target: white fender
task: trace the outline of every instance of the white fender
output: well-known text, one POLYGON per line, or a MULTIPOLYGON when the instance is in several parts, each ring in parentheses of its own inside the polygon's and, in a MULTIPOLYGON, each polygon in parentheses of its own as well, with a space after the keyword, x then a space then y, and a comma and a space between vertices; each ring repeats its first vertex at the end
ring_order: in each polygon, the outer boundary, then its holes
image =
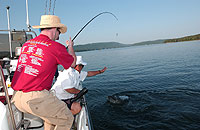
POLYGON ((1 101, 0 104, 0 116, 1 114, 0 119, 0 130, 9 130, 8 121, 7 116, 7 112, 6 107, 1 101))

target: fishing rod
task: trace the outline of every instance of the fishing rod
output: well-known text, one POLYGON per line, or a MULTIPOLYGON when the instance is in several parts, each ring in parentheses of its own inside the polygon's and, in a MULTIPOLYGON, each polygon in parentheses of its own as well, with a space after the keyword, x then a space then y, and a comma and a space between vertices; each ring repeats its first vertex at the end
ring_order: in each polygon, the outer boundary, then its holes
POLYGON ((110 12, 103 12, 101 13, 100 13, 95 16, 86 23, 74 37, 72 40, 73 42, 76 38, 88 24, 92 22, 94 19, 103 14, 107 14, 105 13, 110 14, 117 20, 119 19, 112 13, 110 12))

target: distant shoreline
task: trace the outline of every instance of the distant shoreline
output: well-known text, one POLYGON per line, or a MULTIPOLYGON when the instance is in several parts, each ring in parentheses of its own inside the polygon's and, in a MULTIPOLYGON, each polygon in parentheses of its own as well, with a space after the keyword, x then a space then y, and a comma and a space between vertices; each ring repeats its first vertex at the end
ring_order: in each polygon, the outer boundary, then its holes
POLYGON ((164 41, 164 43, 169 43, 178 42, 191 41, 200 40, 200 34, 196 34, 198 35, 187 36, 179 38, 169 39, 164 41))
MULTIPOLYGON (((178 42, 191 41, 193 41, 200 40, 200 34, 195 35, 189 36, 188 36, 180 38, 168 39, 164 39, 151 41, 147 41, 131 44, 124 44, 116 42, 104 42, 92 43, 81 45, 75 45, 74 48, 75 52, 82 52, 86 51, 101 50, 106 49, 119 48, 135 46, 149 45, 158 44, 162 44, 178 42)), ((10 57, 10 53, 7 51, 3 51, 1 52, 0 50, 0 57, 1 59, 5 57, 10 57)))

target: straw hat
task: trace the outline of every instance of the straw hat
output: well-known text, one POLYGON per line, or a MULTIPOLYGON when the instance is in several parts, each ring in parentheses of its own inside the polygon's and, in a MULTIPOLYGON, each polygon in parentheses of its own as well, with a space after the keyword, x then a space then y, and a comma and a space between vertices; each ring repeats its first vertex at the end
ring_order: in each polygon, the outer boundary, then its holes
POLYGON ((76 56, 77 58, 76 65, 82 64, 83 65, 87 65, 87 63, 83 61, 82 56, 76 56))
POLYGON ((43 15, 41 16, 40 25, 32 26, 34 28, 50 28, 54 27, 61 28, 58 30, 62 33, 65 33, 67 31, 67 27, 63 24, 61 24, 60 19, 58 16, 52 15, 43 15))

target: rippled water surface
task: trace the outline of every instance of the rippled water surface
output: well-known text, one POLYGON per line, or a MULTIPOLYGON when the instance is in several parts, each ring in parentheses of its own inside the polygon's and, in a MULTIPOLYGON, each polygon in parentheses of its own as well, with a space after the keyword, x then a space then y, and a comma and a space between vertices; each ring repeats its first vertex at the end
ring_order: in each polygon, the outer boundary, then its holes
POLYGON ((84 81, 83 85, 89 89, 87 96, 88 104, 94 129, 97 130, 138 130, 140 129, 145 130, 178 129, 184 130, 193 129, 200 129, 200 41, 195 41, 191 42, 188 42, 152 45, 132 47, 116 49, 99 50, 86 52, 77 53, 78 55, 82 55, 84 59, 89 64, 83 69, 87 71, 100 69, 106 66, 108 67, 107 71, 100 75, 93 77, 89 77, 84 81), (112 95, 115 94, 122 96, 129 96, 129 101, 121 105, 111 104, 107 101, 107 97, 112 95))

